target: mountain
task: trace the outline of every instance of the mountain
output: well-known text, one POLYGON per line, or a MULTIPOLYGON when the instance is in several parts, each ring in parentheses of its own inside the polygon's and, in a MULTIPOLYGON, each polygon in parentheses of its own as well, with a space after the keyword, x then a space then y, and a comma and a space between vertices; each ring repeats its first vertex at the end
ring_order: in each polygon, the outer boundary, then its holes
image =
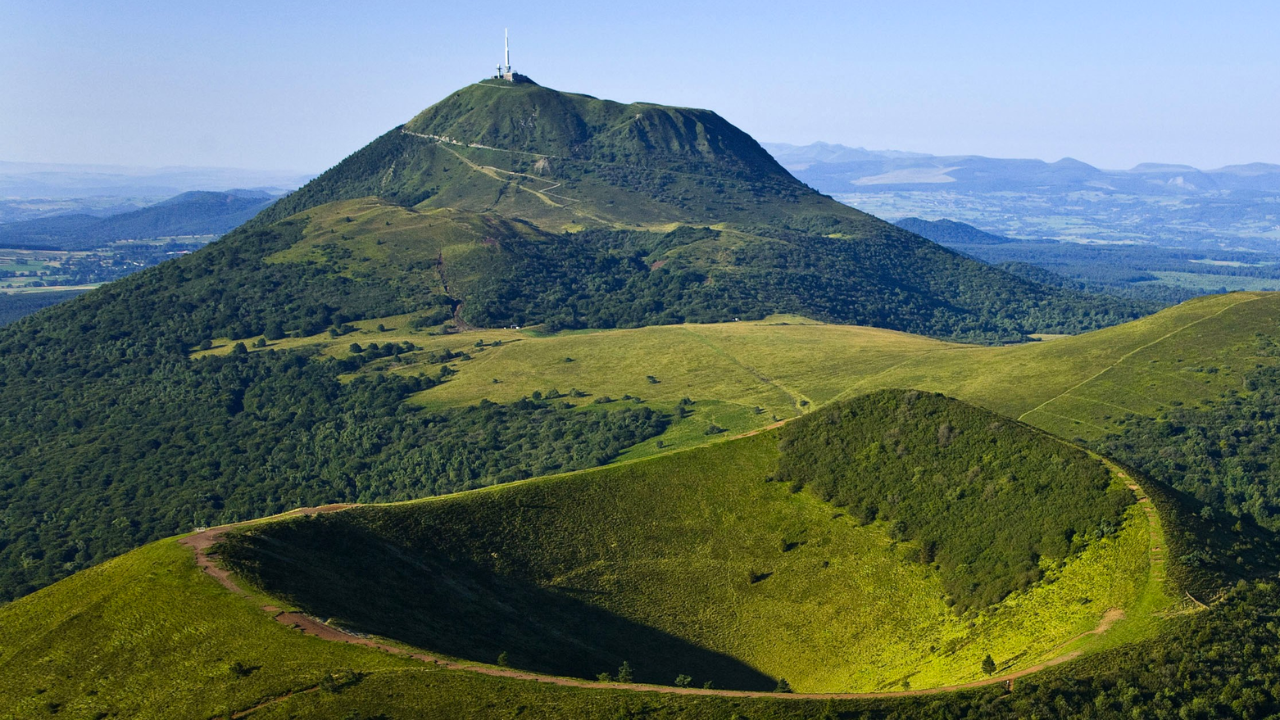
POLYGON ((643 103, 622 104, 527 84, 514 85, 486 80, 457 92, 380 138, 290 196, 262 219, 277 220, 332 201, 374 196, 405 206, 446 207, 521 217, 550 230, 576 226, 648 228, 672 222, 700 224, 786 221, 791 229, 807 230, 806 218, 817 218, 829 233, 841 224, 852 232, 875 226, 874 220, 842 208, 799 184, 754 140, 713 112, 643 103))
POLYGON ((203 235, 220 235, 242 224, 271 204, 275 197, 262 191, 233 190, 227 192, 189 191, 148 207, 103 218, 83 214, 63 215, 0 225, 0 247, 33 247, 66 250, 84 250, 104 246, 116 241, 203 235))
MULTIPOLYGON (((341 235, 351 248, 417 241, 389 228, 426 212, 448 209, 452 223, 493 225, 487 247, 454 248, 466 268, 480 262, 489 268, 472 284, 445 292, 461 308, 460 319, 475 325, 530 324, 555 319, 557 328, 757 317, 780 311, 935 334, 1011 338, 1033 329, 1011 321, 1012 308, 1045 308, 1051 323, 1083 329, 1072 317, 1076 300, 985 267, 812 191, 785 171, 759 144, 713 112, 640 103, 625 105, 536 86, 485 81, 459 91, 368 145, 255 219, 250 228, 279 231, 284 220, 337 233, 328 221, 352 219, 341 235), (517 232, 496 218, 518 219, 539 233, 517 232)), ((373 254, 360 251, 358 264, 367 272, 396 274, 373 254)), ((1118 305, 1105 310, 1117 319, 1133 315, 1118 305)), ((312 253, 305 260, 323 266, 326 261, 312 253)))
POLYGON ((1181 197, 1228 191, 1280 193, 1280 165, 1257 163, 1202 170, 1186 165, 1143 163, 1128 170, 1104 170, 1068 157, 1053 163, 1031 159, 1004 159, 971 155, 943 156, 897 151, 871 151, 822 142, 801 146, 770 142, 763 146, 784 166, 805 182, 824 192, 840 194, 857 191, 941 191, 967 193, 1020 192, 1057 193, 1085 192, 1151 194, 1181 197))
POLYGON ((441 355, 422 350, 421 339, 472 327, 540 326, 541 331, 759 319, 778 312, 985 342, 1024 340, 1029 332, 1075 333, 1138 315, 1131 304, 1037 285, 973 260, 823 196, 794 179, 752 139, 712 112, 640 103, 625 105, 528 85, 482 82, 459 91, 378 139, 243 226, 196 252, 127 277, 0 329, 0 374, 8 411, 0 427, 0 502, 13 516, 0 526, 0 597, 16 597, 144 542, 202 524, 252 518, 304 503, 406 499, 525 477, 539 468, 586 467, 607 462, 661 429, 664 418, 616 411, 592 417, 544 400, 437 413, 409 401, 458 373, 450 359, 480 351, 455 348, 404 375, 391 370, 441 355), (394 343, 327 355, 310 343, 351 334, 358 324, 418 331, 394 343), (548 442, 519 442, 535 426, 559 428, 548 442), (489 423, 485 442, 468 444, 465 430, 489 423))
POLYGON ((945 219, 930 221, 912 217, 896 221, 896 225, 916 234, 943 245, 996 244, 1006 244, 1026 241, 1014 239, 986 232, 968 224, 945 219))

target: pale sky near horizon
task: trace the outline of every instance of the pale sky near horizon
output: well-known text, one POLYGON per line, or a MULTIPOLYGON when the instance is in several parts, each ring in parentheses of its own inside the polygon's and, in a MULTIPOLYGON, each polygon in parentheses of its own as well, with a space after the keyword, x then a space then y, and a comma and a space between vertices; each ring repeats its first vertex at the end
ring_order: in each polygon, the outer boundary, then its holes
POLYGON ((150 166, 195 165, 320 172, 459 87, 489 75, 501 57, 503 27, 512 33, 513 66, 547 86, 623 101, 641 100, 713 109, 763 142, 807 143, 818 140, 870 148, 1055 160, 1067 155, 1107 169, 1145 162, 1185 163, 1204 168, 1257 161, 1280 163, 1280 2, 1076 2, 714 2, 655 0, 645 3, 558 2, 510 3, 365 2, 335 4, 222 0, 216 3, 0 0, 0 160, 150 166))

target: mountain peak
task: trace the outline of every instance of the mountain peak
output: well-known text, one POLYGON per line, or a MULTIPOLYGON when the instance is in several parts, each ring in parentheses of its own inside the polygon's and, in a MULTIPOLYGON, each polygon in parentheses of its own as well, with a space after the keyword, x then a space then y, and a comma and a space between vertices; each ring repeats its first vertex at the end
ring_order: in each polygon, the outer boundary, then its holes
POLYGON ((451 143, 547 157, 648 165, 730 165, 734 170, 769 175, 786 175, 785 171, 755 140, 712 111, 639 102, 625 104, 581 94, 564 92, 532 83, 494 79, 482 81, 462 89, 423 111, 405 125, 405 131, 451 143))
POLYGON ((646 227, 676 222, 709 225, 724 222, 773 222, 783 215, 822 215, 861 225, 863 215, 813 191, 788 173, 758 142, 713 111, 643 102, 623 103, 557 90, 534 83, 491 78, 463 87, 382 136, 274 207, 259 219, 268 223, 334 201, 374 196, 404 207, 449 207, 518 217, 553 231, 585 227, 646 227))

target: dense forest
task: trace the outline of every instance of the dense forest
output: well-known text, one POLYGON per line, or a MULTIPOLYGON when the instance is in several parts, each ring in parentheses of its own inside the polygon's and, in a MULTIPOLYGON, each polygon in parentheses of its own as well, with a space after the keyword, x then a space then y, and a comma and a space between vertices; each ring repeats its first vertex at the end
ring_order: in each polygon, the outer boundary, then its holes
MULTIPOLYGON (((1276 490, 1280 444, 1276 443, 1277 421, 1274 408, 1280 395, 1280 370, 1262 367, 1246 377, 1246 393, 1229 392, 1223 397, 1197 407, 1174 407, 1153 418, 1135 416, 1123 418, 1121 432, 1093 443, 1096 448, 1167 486, 1166 494, 1178 497, 1177 506, 1161 512, 1173 512, 1181 529, 1171 535, 1171 549, 1177 552, 1179 564, 1193 570, 1233 579, 1256 577, 1280 570, 1280 497, 1276 490)), ((1261 355, 1276 351, 1269 340, 1259 339, 1261 355)))
POLYGON ((1259 525, 1273 532, 1280 530, 1280 419, 1277 415, 1280 401, 1280 369, 1266 367, 1251 374, 1246 383, 1252 391, 1240 396, 1235 394, 1200 407, 1175 407, 1155 418, 1135 417, 1127 419, 1122 433, 1099 444, 1102 450, 1190 494, 1211 508, 1205 513, 1224 512, 1234 517, 1249 516, 1259 525))
POLYGON ((920 334, 979 342, 1018 342, 1033 332, 1073 334, 1135 319, 1151 308, 1071 291, 1044 291, 1041 287, 1005 276, 1005 282, 993 282, 960 256, 945 253, 921 263, 918 255, 936 254, 934 249, 889 242, 859 242, 752 227, 756 235, 731 237, 707 228, 683 227, 669 233, 587 231, 536 242, 519 237, 504 241, 501 248, 513 259, 505 272, 491 274, 463 303, 467 320, 482 327, 545 322, 550 330, 590 327, 632 327, 655 324, 756 319, 775 313, 793 313, 831 322, 887 327, 920 334), (898 270, 891 276, 872 269, 893 265, 898 270))
POLYGON ((54 305, 82 294, 84 290, 64 290, 33 293, 6 293, 0 294, 0 326, 8 324, 39 310, 54 305))
POLYGON ((1113 483, 1106 467, 1083 452, 1017 422, 936 394, 890 389, 825 408, 784 426, 777 480, 808 490, 866 522, 885 520, 894 539, 916 543, 920 562, 936 565, 957 612, 983 608, 1041 579, 1043 561, 1061 562, 1091 541, 1118 531, 1133 497, 1129 490, 1113 483))
MULTIPOLYGON (((235 243, 216 243, 204 252, 138 274, 0 330, 0 382, 5 389, 6 409, 0 427, 0 598, 11 599, 138 544, 198 526, 249 518, 308 503, 402 499, 605 462, 626 447, 664 430, 666 417, 643 406, 605 413, 571 411, 548 401, 477 407, 438 415, 412 409, 403 401, 440 377, 373 376, 343 385, 337 376, 386 352, 366 352, 349 361, 326 360, 303 352, 235 352, 223 357, 191 359, 187 354, 200 339, 250 322, 268 328, 309 323, 321 329, 394 301, 371 287, 349 294, 349 281, 315 275, 305 268, 250 265, 260 275, 246 277, 235 243)), ((248 235, 249 241, 270 242, 276 231, 248 235)))

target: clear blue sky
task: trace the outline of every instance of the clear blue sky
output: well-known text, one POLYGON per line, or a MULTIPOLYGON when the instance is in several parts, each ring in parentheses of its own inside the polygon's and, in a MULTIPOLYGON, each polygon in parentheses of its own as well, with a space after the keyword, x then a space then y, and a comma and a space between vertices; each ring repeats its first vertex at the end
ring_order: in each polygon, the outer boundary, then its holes
POLYGON ((511 28, 514 66, 544 85, 623 101, 642 100, 712 108, 762 141, 802 143, 821 140, 871 148, 1050 159, 1071 156, 1102 167, 1127 167, 1142 161, 1179 162, 1205 167, 1253 161, 1280 162, 1280 2, 811 2, 493 2, 241 2, 0 1, 0 160, 145 165, 202 165, 321 171, 458 87, 490 74, 500 57, 502 29, 511 28))

